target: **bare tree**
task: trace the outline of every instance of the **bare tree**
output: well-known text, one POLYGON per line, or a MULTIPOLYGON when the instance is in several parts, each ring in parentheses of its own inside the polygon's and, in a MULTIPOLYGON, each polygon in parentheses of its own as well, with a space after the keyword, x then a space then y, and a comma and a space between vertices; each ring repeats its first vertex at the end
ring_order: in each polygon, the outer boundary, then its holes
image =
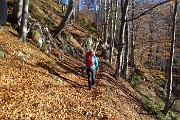
POLYGON ((123 69, 123 73, 126 78, 128 78, 128 67, 129 53, 129 26, 127 22, 125 25, 125 43, 124 56, 124 60, 123 69))
POLYGON ((115 5, 114 5, 112 0, 111 2, 111 9, 112 13, 111 11, 110 27, 110 51, 109 62, 112 63, 113 57, 114 53, 113 55, 114 49, 114 44, 115 40, 114 40, 116 36, 116 32, 117 28, 116 26, 117 16, 118 11, 117 13, 118 3, 118 2, 119 1, 115 0, 115 5), (115 6, 115 10, 114 8, 115 6))
POLYGON ((104 33, 103 31, 104 35, 103 34, 104 38, 105 46, 107 43, 109 33, 108 35, 108 29, 109 25, 108 27, 109 22, 109 18, 110 6, 110 0, 105 1, 107 0, 105 0, 104 3, 104 33))
POLYGON ((76 0, 76 8, 75 13, 75 17, 78 17, 79 16, 80 8, 80 0, 76 0))
POLYGON ((163 112, 164 115, 168 115, 167 114, 169 110, 172 105, 171 105, 172 89, 172 72, 173 64, 174 54, 175 38, 176 34, 175 36, 176 28, 176 24, 177 8, 178 2, 177 0, 175 1, 174 10, 173 20, 172 33, 171 47, 170 56, 169 63, 168 72, 168 76, 167 91, 167 96, 165 106, 163 112))
MULTIPOLYGON (((135 29, 134 21, 131 21, 131 25, 130 36, 130 61, 132 69, 132 74, 134 71, 134 66, 135 68, 134 61, 134 27, 135 29)), ((134 11, 135 7, 134 4, 134 0, 132 2, 132 8, 131 17, 134 18, 134 11)))
POLYGON ((125 28, 125 23, 128 22, 135 20, 145 15, 150 11, 159 6, 169 2, 173 0, 167 0, 159 3, 153 6, 149 9, 139 14, 140 15, 133 16, 133 18, 127 19, 126 20, 127 15, 128 1, 129 0, 121 0, 121 15, 120 24, 119 39, 119 45, 117 58, 116 67, 115 76, 116 74, 116 78, 117 80, 120 76, 120 74, 122 70, 123 61, 122 58, 124 46, 124 36, 125 30, 124 26, 125 28))
MULTIPOLYGON (((18 1, 22 1, 23 5, 22 3, 23 7, 22 5, 22 15, 20 25, 20 41, 21 39, 24 43, 26 41, 27 31, 27 22, 29 14, 28 12, 29 4, 29 0, 20 0, 18 1)), ((21 12, 21 9, 20 10, 21 12)))
MULTIPOLYGON (((114 19, 113 21, 114 13, 115 12, 111 12, 110 15, 109 24, 110 22, 110 30, 109 34, 110 32, 109 38, 110 36, 110 51, 109 62, 112 63, 113 55, 114 44, 114 40, 113 36, 114 38, 113 33, 113 27, 114 19)), ((113 10, 114 5, 113 7, 113 1, 111 1, 111 4, 110 11, 114 11, 113 10)))
POLYGON ((23 0, 18 0, 18 8, 17 17, 18 21, 17 22, 19 23, 17 23, 20 27, 22 15, 23 7, 23 0))
POLYGON ((117 63, 115 64, 117 64, 115 73, 117 80, 120 76, 120 74, 122 70, 122 56, 124 45, 124 34, 125 30, 124 32, 125 29, 126 17, 128 6, 128 0, 121 0, 121 24, 119 34, 119 45, 117 59, 117 63))

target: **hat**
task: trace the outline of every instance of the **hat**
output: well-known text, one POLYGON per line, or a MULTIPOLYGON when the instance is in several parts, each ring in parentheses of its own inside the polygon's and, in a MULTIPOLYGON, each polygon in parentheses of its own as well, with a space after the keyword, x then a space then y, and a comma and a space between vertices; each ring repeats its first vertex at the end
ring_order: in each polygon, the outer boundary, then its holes
POLYGON ((93 47, 91 46, 90 45, 87 49, 87 51, 91 52, 92 50, 93 52, 93 47))

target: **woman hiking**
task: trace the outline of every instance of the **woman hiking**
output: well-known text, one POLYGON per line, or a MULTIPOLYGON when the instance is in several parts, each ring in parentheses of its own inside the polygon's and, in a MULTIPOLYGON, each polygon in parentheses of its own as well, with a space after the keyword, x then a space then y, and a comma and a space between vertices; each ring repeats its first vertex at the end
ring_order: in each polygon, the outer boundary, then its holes
POLYGON ((96 56, 95 53, 91 47, 89 47, 87 53, 86 51, 86 55, 84 61, 84 62, 86 65, 86 70, 88 77, 88 87, 91 91, 92 88, 95 84, 95 71, 98 70, 99 70, 98 61, 96 56))

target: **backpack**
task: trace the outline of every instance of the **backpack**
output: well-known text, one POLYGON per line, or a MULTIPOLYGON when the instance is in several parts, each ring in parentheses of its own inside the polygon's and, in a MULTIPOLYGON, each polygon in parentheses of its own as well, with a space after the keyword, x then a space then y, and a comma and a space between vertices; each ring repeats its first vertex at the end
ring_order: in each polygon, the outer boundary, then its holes
POLYGON ((94 65, 94 57, 95 53, 91 51, 92 52, 86 52, 86 66, 89 66, 90 67, 94 65))

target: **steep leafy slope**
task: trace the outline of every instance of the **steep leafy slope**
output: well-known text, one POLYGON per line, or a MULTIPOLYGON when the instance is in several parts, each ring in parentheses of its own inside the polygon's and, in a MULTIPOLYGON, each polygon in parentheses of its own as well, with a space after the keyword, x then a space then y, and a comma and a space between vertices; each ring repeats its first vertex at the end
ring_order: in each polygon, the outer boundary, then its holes
POLYGON ((143 110, 143 107, 136 94, 129 84, 123 80, 119 81, 115 81, 110 72, 115 69, 101 59, 100 60, 100 71, 97 77, 97 85, 91 90, 87 90, 87 78, 82 76, 82 74, 76 71, 84 64, 82 60, 65 55, 59 52, 59 50, 53 49, 52 53, 48 55, 42 52, 35 46, 29 42, 25 44, 19 41, 16 32, 9 27, 7 31, 0 32, 0 46, 5 54, 5 58, 0 59, 0 119, 44 119, 48 120, 57 119, 68 119, 72 120, 81 119, 100 119, 105 120, 109 119, 116 120, 149 120, 153 119, 143 110), (56 56, 58 54, 63 55, 65 59, 60 62, 56 56))

